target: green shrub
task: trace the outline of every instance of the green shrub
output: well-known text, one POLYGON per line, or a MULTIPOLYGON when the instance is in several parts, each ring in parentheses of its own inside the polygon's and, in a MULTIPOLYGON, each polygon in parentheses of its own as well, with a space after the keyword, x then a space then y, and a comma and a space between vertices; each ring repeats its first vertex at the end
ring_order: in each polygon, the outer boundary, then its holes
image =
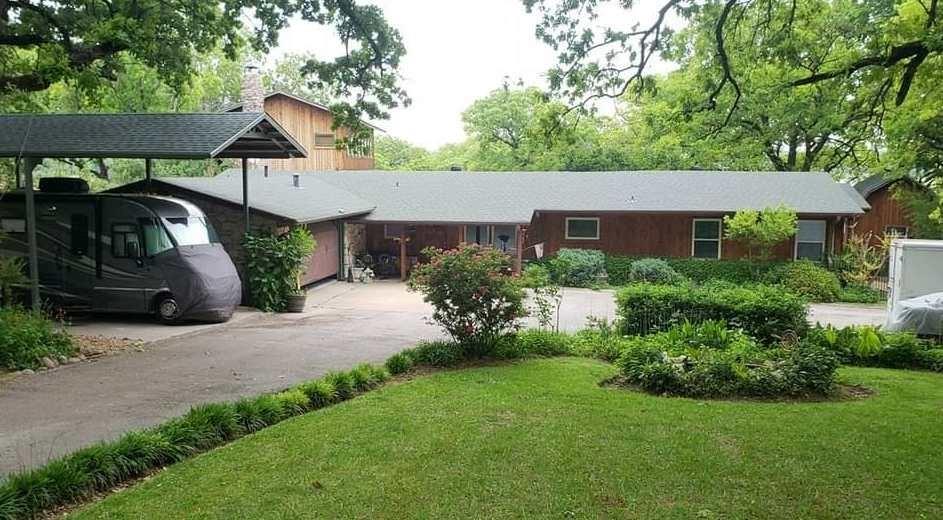
POLYGON ((353 380, 350 374, 346 372, 331 372, 327 374, 322 378, 333 386, 336 399, 341 401, 349 399, 353 396, 356 390, 353 380))
POLYGON ((414 268, 409 284, 410 288, 422 292, 425 300, 433 306, 432 319, 442 327, 452 339, 460 343, 471 354, 484 355, 502 335, 516 328, 518 319, 525 315, 524 292, 517 280, 511 273, 511 261, 508 255, 491 248, 484 248, 476 245, 462 246, 454 250, 444 251, 428 247, 423 253, 430 260, 414 268))
POLYGON ((585 249, 569 249, 565 248, 559 250, 554 258, 549 261, 551 275, 554 282, 564 286, 577 287, 593 287, 600 283, 606 276, 606 266, 605 255, 601 251, 585 249))
POLYGON ((780 285, 791 292, 817 302, 833 302, 838 300, 841 294, 841 286, 837 276, 820 265, 807 260, 798 260, 783 264, 767 274, 767 282, 780 285))
POLYGON ((390 374, 397 375, 408 372, 413 367, 413 360, 408 354, 402 352, 395 354, 386 360, 385 365, 390 374))
POLYGON ((493 352, 494 357, 505 359, 520 359, 530 357, 549 357, 570 354, 571 337, 566 333, 537 329, 528 329, 507 336, 500 341, 493 352))
POLYGON ((727 288, 665 286, 646 284, 634 284, 621 289, 617 295, 617 307, 623 335, 645 334, 666 330, 684 321, 699 322, 710 320, 721 320, 733 328, 741 328, 748 334, 764 344, 772 343, 790 333, 803 333, 807 327, 806 319, 807 309, 802 299, 777 287, 762 286, 727 288))
POLYGON ((864 304, 877 303, 882 303, 886 301, 885 295, 881 292, 867 286, 855 285, 848 285, 843 287, 839 296, 839 301, 847 303, 860 303, 864 304))
POLYGON ((289 232, 279 235, 267 232, 246 235, 243 240, 243 247, 246 253, 247 281, 253 305, 263 311, 270 312, 282 311, 287 307, 289 297, 300 292, 300 276, 304 271, 308 260, 317 245, 309 230, 301 226, 292 228, 289 232))
POLYGON ((662 333, 628 339, 617 363, 626 382, 652 393, 694 397, 716 397, 739 396, 766 397, 824 395, 832 390, 839 361, 835 354, 817 346, 793 342, 787 346, 763 348, 752 339, 739 331, 726 329, 719 322, 705 322, 700 324, 682 324, 662 333))
POLYGON ((335 402, 338 398, 337 390, 333 382, 326 378, 316 380, 300 385, 300 388, 308 398, 312 408, 321 408, 329 405, 335 402))
POLYGON ((545 265, 537 263, 531 263, 525 267, 521 276, 521 283, 524 287, 533 288, 544 287, 552 283, 551 274, 549 270, 545 265))
POLYGON ((571 352, 575 355, 599 359, 613 363, 620 355, 626 344, 626 340, 621 334, 617 326, 605 318, 600 319, 590 318, 587 327, 577 332, 572 339, 571 352))
POLYGON ((15 307, 0 308, 0 368, 12 370, 38 368, 43 357, 57 358, 74 356, 76 350, 71 338, 67 333, 55 330, 53 323, 39 312, 34 312, 15 307))
POLYGON ((919 366, 938 372, 943 372, 943 348, 937 348, 933 349, 928 349, 919 353, 919 366))
POLYGON ((297 415, 303 414, 311 409, 311 404, 309 399, 305 392, 299 388, 294 388, 273 395, 274 400, 279 403, 283 413, 282 419, 297 415))
POLYGON ((262 395, 254 398, 247 398, 237 401, 234 405, 240 427, 247 433, 251 433, 280 422, 286 416, 283 404, 272 395, 262 395))
POLYGON ((685 279, 679 273, 672 268, 668 262, 662 259, 652 258, 648 258, 634 261, 630 266, 628 275, 631 282, 644 282, 660 284, 676 284, 681 282, 685 279))
POLYGON ((844 363, 856 365, 890 368, 911 368, 943 371, 935 349, 930 341, 924 340, 909 332, 885 332, 874 326, 852 326, 841 328, 817 325, 809 331, 804 341, 835 353, 844 363))
MULTIPOLYGON (((745 260, 721 260, 690 258, 663 258, 665 262, 681 276, 696 283, 702 283, 714 280, 721 280, 737 284, 759 283, 770 270, 783 263, 778 261, 768 262, 745 260)), ((616 286, 632 283, 631 274, 631 265, 641 259, 633 257, 607 256, 605 263, 609 284, 616 286)))
POLYGON ((404 351, 412 360, 416 365, 420 365, 436 367, 449 367, 454 366, 466 360, 466 354, 464 348, 459 344, 455 342, 445 341, 421 341, 412 349, 404 351))
POLYGON ((382 381, 378 381, 374 368, 369 364, 364 363, 359 365, 349 372, 353 387, 360 392, 365 392, 377 386, 382 381))

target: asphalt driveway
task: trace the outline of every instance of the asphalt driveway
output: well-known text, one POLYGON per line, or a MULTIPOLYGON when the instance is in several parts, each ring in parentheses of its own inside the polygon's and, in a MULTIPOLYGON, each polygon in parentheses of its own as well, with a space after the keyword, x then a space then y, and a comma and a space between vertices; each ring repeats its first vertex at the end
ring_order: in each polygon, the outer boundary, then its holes
MULTIPOLYGON (((80 331, 148 338, 169 334, 173 336, 146 344, 143 352, 131 352, 0 382, 0 476, 20 468, 34 466, 97 441, 114 438, 127 431, 149 426, 183 414, 194 404, 229 400, 281 389, 336 369, 348 369, 362 362, 379 362, 422 339, 436 339, 442 334, 427 321, 432 309, 417 294, 406 291, 403 283, 379 282, 367 285, 334 283, 310 291, 307 311, 301 314, 281 315, 245 312, 224 326, 196 327, 183 334, 163 332, 144 322, 110 320, 88 324, 80 331)), ((614 292, 565 288, 560 314, 561 329, 574 331, 584 327, 589 316, 615 318, 614 292)), ((883 320, 883 309, 848 306, 812 306, 815 319, 840 325, 851 323, 878 323, 883 320)))
POLYGON ((438 330, 424 321, 429 309, 418 294, 406 292, 401 284, 379 283, 368 285, 330 284, 311 293, 308 312, 296 315, 260 314, 242 318, 229 326, 213 328, 196 335, 185 335, 147 344, 142 352, 132 352, 13 379, 0 384, 0 475, 37 464, 100 440, 115 438, 126 431, 152 425, 185 413, 193 404, 229 400, 284 388, 335 369, 346 369, 364 361, 377 362, 423 338, 439 337, 438 330))

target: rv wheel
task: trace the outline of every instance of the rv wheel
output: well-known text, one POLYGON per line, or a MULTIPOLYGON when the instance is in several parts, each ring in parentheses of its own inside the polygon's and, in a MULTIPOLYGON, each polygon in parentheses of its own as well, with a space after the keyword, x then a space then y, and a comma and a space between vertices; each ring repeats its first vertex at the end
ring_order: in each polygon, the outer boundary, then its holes
POLYGON ((179 307, 172 295, 164 295, 158 299, 156 306, 156 313, 157 317, 162 323, 169 324, 176 322, 179 316, 179 307))

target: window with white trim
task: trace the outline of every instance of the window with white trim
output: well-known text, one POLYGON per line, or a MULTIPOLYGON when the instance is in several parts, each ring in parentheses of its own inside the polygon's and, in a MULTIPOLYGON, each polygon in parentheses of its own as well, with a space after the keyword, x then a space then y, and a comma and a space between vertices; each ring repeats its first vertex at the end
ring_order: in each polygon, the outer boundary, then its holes
POLYGON ((895 238, 908 238, 909 228, 906 226, 886 226, 883 233, 887 236, 895 238))
POLYGON ((805 259, 815 261, 823 261, 825 256, 826 236, 826 221, 822 220, 799 220, 795 243, 795 259, 805 259))
POLYGON ((721 219, 694 219, 693 223, 692 238, 692 257, 699 258, 719 259, 721 255, 721 219))
POLYGON ((591 217, 569 217, 565 219, 565 239, 570 240, 598 240, 600 236, 599 229, 599 218, 591 217))

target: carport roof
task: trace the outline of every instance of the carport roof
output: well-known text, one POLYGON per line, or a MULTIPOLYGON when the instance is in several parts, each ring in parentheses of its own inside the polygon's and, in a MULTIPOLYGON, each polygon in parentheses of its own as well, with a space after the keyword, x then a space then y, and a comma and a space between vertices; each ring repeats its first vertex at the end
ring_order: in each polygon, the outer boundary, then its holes
MULTIPOLYGON (((590 172, 424 172, 342 171, 338 172, 276 172, 266 182, 273 185, 268 193, 276 208, 280 196, 291 193, 290 175, 300 175, 302 185, 311 192, 344 193, 374 208, 359 219, 378 222, 433 223, 478 223, 509 224, 528 223, 535 211, 634 212, 659 212, 721 214, 748 208, 758 209, 783 204, 803 215, 860 215, 865 209, 848 189, 824 173, 688 171, 590 172)), ((205 186, 232 184, 240 178, 238 172, 231 170, 207 182, 205 186)), ((314 200, 300 202, 313 206, 314 200)), ((257 180, 262 176, 256 173, 251 176, 257 180)))
POLYGON ((254 158, 282 158, 303 157, 307 155, 305 149, 270 117, 261 113, 160 113, 138 114, 119 113, 115 114, 12 114, 0 115, 0 157, 74 158, 143 158, 166 159, 254 158))

